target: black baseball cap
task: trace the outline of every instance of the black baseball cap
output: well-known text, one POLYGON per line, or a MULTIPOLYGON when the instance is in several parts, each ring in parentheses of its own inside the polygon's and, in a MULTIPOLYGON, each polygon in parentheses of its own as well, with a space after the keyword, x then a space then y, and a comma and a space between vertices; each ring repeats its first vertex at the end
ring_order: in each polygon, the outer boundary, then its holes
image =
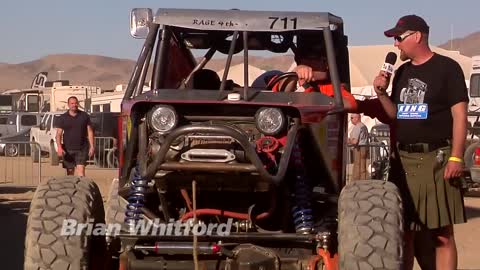
POLYGON ((412 31, 417 31, 428 34, 429 32, 429 27, 423 18, 420 17, 416 15, 407 15, 400 18, 397 23, 394 27, 384 32, 385 36, 390 37, 398 36, 404 33, 409 30, 412 31))

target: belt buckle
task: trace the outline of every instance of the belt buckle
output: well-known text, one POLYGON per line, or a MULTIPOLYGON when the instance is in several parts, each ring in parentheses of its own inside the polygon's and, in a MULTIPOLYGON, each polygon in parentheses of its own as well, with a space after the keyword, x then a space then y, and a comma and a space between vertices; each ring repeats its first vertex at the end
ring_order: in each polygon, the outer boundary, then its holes
POLYGON ((409 153, 415 152, 415 145, 411 144, 405 144, 404 146, 404 150, 409 153))
POLYGON ((408 144, 408 152, 411 153, 423 153, 428 152, 429 148, 428 150, 429 146, 427 144, 425 149, 425 144, 419 143, 416 144, 408 144))
POLYGON ((424 152, 424 148, 422 144, 413 144, 412 147, 412 152, 419 153, 420 153, 424 152))

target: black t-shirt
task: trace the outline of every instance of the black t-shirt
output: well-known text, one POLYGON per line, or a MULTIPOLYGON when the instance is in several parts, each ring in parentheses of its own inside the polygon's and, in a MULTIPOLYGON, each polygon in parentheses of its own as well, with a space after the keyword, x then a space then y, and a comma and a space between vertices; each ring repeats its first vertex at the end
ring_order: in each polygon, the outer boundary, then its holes
POLYGON ((91 124, 90 118, 88 114, 82 111, 78 111, 77 116, 71 116, 68 111, 61 115, 58 119, 56 126, 63 129, 63 143, 66 149, 71 150, 79 150, 89 146, 88 137, 87 126, 91 124))
POLYGON ((402 65, 397 71, 394 78, 392 87, 392 101, 397 107, 397 122, 396 120, 398 142, 406 144, 413 143, 433 143, 443 141, 452 138, 452 133, 453 119, 451 113, 451 107, 455 104, 463 101, 468 102, 468 95, 464 77, 462 70, 459 64, 453 60, 447 57, 435 53, 428 61, 420 65, 414 65, 409 62, 402 65))

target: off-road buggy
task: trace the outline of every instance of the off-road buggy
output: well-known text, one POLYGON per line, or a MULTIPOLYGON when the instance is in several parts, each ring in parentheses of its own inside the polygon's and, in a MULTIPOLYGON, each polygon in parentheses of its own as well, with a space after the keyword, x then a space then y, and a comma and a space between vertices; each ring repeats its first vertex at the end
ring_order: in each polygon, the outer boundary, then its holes
POLYGON ((134 9, 131 14, 131 35, 146 39, 122 101, 119 178, 110 189, 105 218, 98 188, 91 180, 70 178, 54 179, 40 186, 32 203, 26 241, 26 269, 89 269, 94 267, 122 269, 401 269, 402 247, 402 204, 396 186, 389 182, 374 180, 355 181, 345 186, 347 113, 342 99, 341 83, 349 89, 349 60, 347 42, 342 19, 329 13, 222 10, 194 10, 160 9, 154 14, 150 9, 134 9), (282 78, 296 79, 295 73, 285 72, 258 88, 251 87, 249 80, 249 53, 260 51, 272 53, 298 52, 298 48, 306 44, 323 44, 334 94, 272 91, 272 82, 282 78), (215 54, 226 55, 225 70, 216 89, 195 89, 196 71, 203 70, 215 54), (98 224, 107 221, 107 233, 107 237, 99 237, 85 229, 77 236, 60 236, 60 230, 65 219, 72 219, 74 223, 90 223, 96 229, 98 224), (244 85, 227 80, 234 53, 244 57, 244 85), (205 52, 199 60, 194 57, 193 49, 205 52))

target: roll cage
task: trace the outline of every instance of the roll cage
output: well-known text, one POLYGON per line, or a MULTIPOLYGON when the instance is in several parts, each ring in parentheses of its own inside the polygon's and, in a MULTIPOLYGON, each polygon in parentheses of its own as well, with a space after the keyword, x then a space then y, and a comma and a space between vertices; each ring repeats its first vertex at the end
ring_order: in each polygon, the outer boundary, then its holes
MULTIPOLYGON (((218 93, 211 95, 205 99, 221 100, 225 99, 226 82, 233 55, 243 52, 244 66, 244 82, 243 89, 235 89, 242 93, 242 101, 254 101, 255 97, 261 96, 249 87, 248 76, 249 69, 248 61, 249 51, 267 51, 275 53, 284 53, 291 49, 295 54, 298 45, 295 41, 301 35, 319 34, 308 42, 318 42, 324 45, 329 68, 329 74, 334 90, 333 102, 326 102, 332 106, 332 112, 343 112, 344 108, 340 87, 341 82, 349 89, 349 77, 347 39, 343 31, 343 23, 342 19, 329 13, 319 12, 281 12, 225 10, 158 9, 153 17, 150 9, 133 9, 132 18, 140 19, 142 13, 146 15, 142 18, 146 31, 145 42, 131 77, 124 97, 124 101, 132 100, 143 94, 145 82, 148 72, 149 64, 153 62, 153 67, 150 73, 151 88, 156 95, 159 89, 184 89, 191 79, 194 72, 203 68, 216 52, 227 55, 225 70, 218 93), (197 63, 190 49, 201 49, 208 51, 197 63)), ((306 101, 293 100, 279 97, 277 103, 301 103, 306 101)), ((321 105, 316 102, 325 103, 325 99, 320 98, 308 105, 321 105)), ((271 97, 261 99, 271 99, 271 97)))

